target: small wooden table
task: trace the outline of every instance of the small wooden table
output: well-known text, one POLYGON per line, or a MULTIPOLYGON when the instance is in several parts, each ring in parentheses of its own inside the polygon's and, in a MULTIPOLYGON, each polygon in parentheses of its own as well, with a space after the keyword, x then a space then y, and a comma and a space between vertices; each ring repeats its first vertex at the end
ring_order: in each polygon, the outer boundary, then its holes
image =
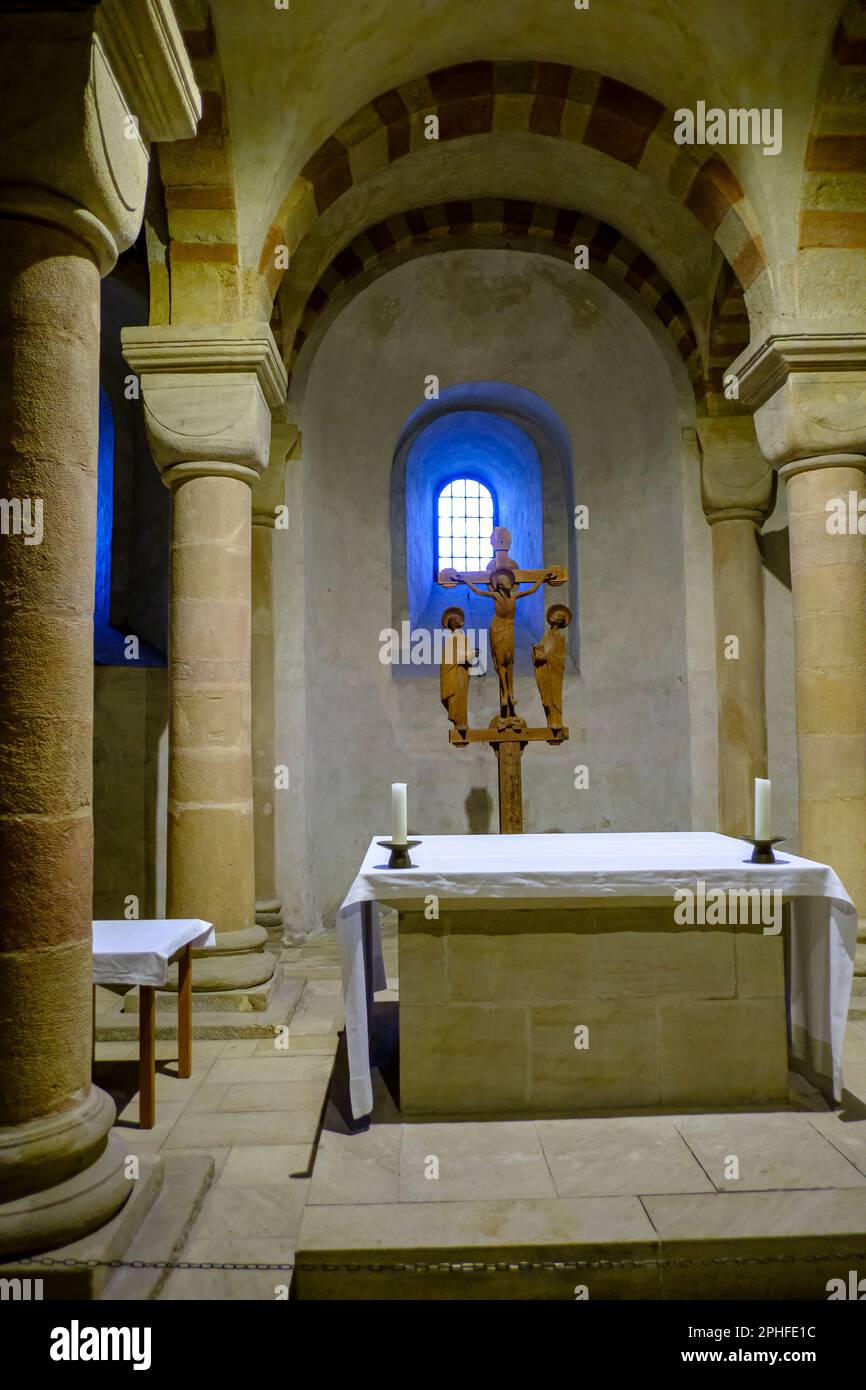
POLYGON ((192 950, 213 944, 213 926, 199 918, 137 921, 93 921, 93 1039, 94 1055, 96 1036, 95 990, 97 984, 131 984, 139 987, 139 1129, 151 1129, 155 1123, 155 1058, 156 1026, 155 990, 166 985, 169 967, 178 964, 177 1017, 179 1078, 191 1076, 192 1052, 192 950))

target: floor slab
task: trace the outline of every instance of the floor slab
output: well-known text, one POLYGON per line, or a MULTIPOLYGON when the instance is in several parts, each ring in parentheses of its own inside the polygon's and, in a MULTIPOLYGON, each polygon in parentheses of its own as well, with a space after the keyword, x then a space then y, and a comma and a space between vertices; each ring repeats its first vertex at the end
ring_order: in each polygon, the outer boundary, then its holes
POLYGON ((401 1144, 399 1197, 401 1202, 439 1202, 505 1198, 517 1199, 556 1197, 556 1192, 534 1121, 500 1122, 483 1121, 404 1125, 401 1144))
POLYGON ((808 1116, 796 1114, 690 1115, 677 1120, 677 1128, 718 1191, 744 1191, 755 1190, 866 1187, 866 1177, 810 1123, 808 1116))
POLYGON ((672 1117, 646 1117, 634 1118, 596 1118, 535 1122, 558 1196, 565 1197, 713 1191, 712 1183, 678 1131, 672 1117))

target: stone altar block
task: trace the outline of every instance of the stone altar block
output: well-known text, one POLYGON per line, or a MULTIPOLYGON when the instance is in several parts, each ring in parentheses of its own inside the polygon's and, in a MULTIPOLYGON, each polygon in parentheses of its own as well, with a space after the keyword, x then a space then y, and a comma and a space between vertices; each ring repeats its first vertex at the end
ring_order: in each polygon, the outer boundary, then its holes
POLYGON ((761 926, 681 926, 674 921, 674 899, 607 898, 599 900, 440 899, 438 921, 425 918, 423 901, 399 903, 400 1104, 404 1115, 415 1118, 532 1116, 643 1109, 713 1108, 788 1103, 784 935, 764 935, 761 926))

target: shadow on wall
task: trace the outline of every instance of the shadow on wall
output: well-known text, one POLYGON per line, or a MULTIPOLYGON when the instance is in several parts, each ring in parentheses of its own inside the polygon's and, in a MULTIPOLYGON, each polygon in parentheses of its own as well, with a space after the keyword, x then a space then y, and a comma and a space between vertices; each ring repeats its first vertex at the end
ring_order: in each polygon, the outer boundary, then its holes
POLYGON ((467 819, 467 826, 469 834, 488 834, 493 833, 493 800, 487 788, 475 787, 469 793, 465 799, 464 805, 467 819))
POLYGON ((758 538, 759 551, 765 568, 790 591, 792 586, 789 538, 789 527, 774 531, 759 533, 758 538))

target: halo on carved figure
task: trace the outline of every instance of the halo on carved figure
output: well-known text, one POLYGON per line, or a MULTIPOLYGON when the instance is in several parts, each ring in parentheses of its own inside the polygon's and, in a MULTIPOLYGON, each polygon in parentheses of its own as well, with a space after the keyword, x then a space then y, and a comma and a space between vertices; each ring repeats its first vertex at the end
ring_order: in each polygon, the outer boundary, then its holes
POLYGON ((546 611, 546 618, 549 625, 554 625, 554 621, 560 614, 564 615, 564 621, 561 626, 567 626, 571 623, 573 615, 567 605, 558 603, 553 605, 546 611))
POLYGON ((451 628, 451 619, 458 619, 457 626, 463 627, 465 620, 465 612, 460 606, 450 606, 444 610, 441 616, 441 624, 443 628, 451 628))

